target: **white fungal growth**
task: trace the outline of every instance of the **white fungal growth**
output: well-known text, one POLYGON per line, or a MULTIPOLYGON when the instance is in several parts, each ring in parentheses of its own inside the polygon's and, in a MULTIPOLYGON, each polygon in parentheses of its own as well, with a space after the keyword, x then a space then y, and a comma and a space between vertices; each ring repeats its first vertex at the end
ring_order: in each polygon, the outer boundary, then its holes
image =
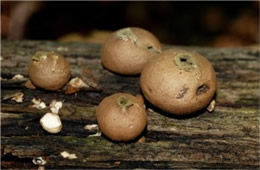
POLYGON ((34 98, 31 100, 33 104, 32 107, 39 109, 45 109, 46 108, 46 104, 45 103, 40 100, 42 99, 36 99, 34 98))
POLYGON ((16 75, 12 77, 12 80, 22 80, 26 78, 24 76, 20 74, 16 74, 16 75))
POLYGON ((98 125, 96 124, 91 124, 93 125, 88 125, 84 126, 84 129, 87 130, 98 130, 98 125))
POLYGON ((116 32, 116 36, 117 38, 122 40, 125 41, 129 41, 129 39, 132 43, 136 43, 137 42, 137 38, 136 36, 131 29, 132 28, 126 28, 122 29, 116 32))
POLYGON ((89 137, 97 137, 101 136, 101 132, 98 132, 92 135, 89 135, 89 137))
POLYGON ((58 114, 59 110, 61 109, 63 105, 62 101, 51 100, 53 101, 50 103, 50 109, 53 114, 58 114))
MULTIPOLYGON (((52 55, 52 57, 54 60, 54 65, 53 63, 54 67, 55 67, 57 63, 57 61, 59 58, 59 56, 57 55, 52 55)), ((54 72, 54 68, 52 68, 53 73, 54 72)))
POLYGON ((74 154, 70 154, 69 152, 65 151, 61 152, 60 154, 63 158, 70 159, 77 159, 77 158, 76 154, 72 153, 74 154))
POLYGON ((47 55, 41 55, 40 58, 44 60, 47 60, 47 55))
POLYGON ((42 166, 46 164, 48 162, 45 160, 40 156, 41 157, 34 157, 32 161, 35 165, 41 165, 42 166))
POLYGON ((43 129, 50 133, 59 133, 61 131, 62 127, 62 123, 60 117, 58 115, 50 113, 46 113, 40 120, 40 123, 43 129))

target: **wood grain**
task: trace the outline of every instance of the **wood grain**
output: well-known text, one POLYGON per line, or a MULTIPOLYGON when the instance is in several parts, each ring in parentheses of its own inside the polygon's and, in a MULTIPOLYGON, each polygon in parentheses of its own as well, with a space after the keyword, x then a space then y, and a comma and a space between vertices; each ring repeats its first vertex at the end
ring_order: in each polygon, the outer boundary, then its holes
POLYGON ((164 45, 164 49, 177 48, 198 52, 203 55, 211 61, 217 74, 218 86, 216 97, 216 108, 211 114, 203 110, 198 113, 188 117, 176 117, 163 112, 153 106, 146 101, 148 112, 148 125, 144 135, 146 139, 144 143, 131 142, 127 143, 115 143, 103 136, 93 136, 98 130, 84 130, 85 125, 96 124, 95 109, 98 104, 103 98, 116 92, 128 92, 135 95, 140 94, 139 81, 139 76, 123 76, 112 73, 103 68, 100 59, 101 44, 77 43, 61 43, 46 41, 2 41, 1 62, 1 163, 2 169, 34 169, 38 167, 32 163, 33 158, 40 157, 47 161, 46 168, 66 169, 85 168, 219 168, 260 168, 259 101, 260 94, 259 85, 259 48, 233 48, 221 49, 194 47, 183 47, 164 45), (31 56, 38 50, 52 50, 60 52, 70 63, 72 70, 72 77, 80 77, 90 86, 74 94, 67 95, 63 90, 56 92, 50 92, 39 89, 34 90, 23 87, 28 77, 27 66, 31 56), (39 120, 49 109, 39 110, 31 107, 33 98, 39 98, 48 105, 54 99, 63 101, 63 106, 60 113, 64 128, 59 134, 53 135, 44 131, 39 124, 39 120), (24 93, 24 100, 21 104, 11 100, 4 100, 4 96, 20 91, 24 93), (75 154, 78 158, 70 160, 63 158, 60 153, 64 151, 75 154), (10 79, 17 74, 25 75, 25 80, 14 80, 10 79))

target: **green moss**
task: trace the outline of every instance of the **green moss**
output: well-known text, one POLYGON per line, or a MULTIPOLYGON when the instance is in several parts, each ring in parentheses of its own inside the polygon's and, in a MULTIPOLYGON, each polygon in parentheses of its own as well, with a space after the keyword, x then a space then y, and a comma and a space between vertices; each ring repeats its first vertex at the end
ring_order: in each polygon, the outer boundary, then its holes
POLYGON ((175 123, 176 122, 172 122, 168 125, 170 125, 170 128, 175 128, 180 129, 182 127, 180 125, 175 123))

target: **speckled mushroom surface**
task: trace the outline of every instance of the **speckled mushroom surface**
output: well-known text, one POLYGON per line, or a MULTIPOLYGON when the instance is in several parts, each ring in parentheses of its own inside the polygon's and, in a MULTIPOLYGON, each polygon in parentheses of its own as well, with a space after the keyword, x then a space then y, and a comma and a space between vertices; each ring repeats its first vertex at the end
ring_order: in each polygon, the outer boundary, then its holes
POLYGON ((48 90, 57 90, 63 87, 68 81, 71 75, 70 67, 69 64, 61 54, 51 51, 39 51, 31 58, 31 62, 29 64, 29 77, 33 84, 37 86, 38 87, 48 90))
POLYGON ((127 27, 129 28, 124 28, 116 31, 108 38, 104 44, 102 49, 102 53, 101 57, 104 67, 113 72, 121 74, 129 75, 140 74, 145 64, 155 55, 161 52, 161 46, 159 40, 150 32, 141 28, 135 27, 127 27))
POLYGON ((172 49, 165 51, 149 62, 148 63, 141 74, 140 83, 141 88, 146 99, 157 107, 167 112, 179 115, 184 114, 189 114, 197 111, 205 107, 209 104, 213 97, 216 91, 217 84, 215 72, 211 63, 204 57, 198 54, 182 50, 172 49))

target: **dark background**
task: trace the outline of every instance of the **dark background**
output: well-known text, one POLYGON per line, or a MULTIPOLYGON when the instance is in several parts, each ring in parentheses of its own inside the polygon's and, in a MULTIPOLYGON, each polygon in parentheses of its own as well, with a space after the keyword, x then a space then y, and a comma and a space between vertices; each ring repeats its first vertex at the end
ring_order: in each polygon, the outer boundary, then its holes
POLYGON ((219 47, 242 46, 255 45, 259 43, 259 1, 231 2, 132 2, 113 2, 105 1, 101 2, 97 1, 89 2, 61 2, 39 1, 37 2, 1 2, 1 37, 4 39, 22 39, 45 40, 72 41, 91 41, 94 39, 98 42, 102 42, 111 32, 124 27, 133 26, 141 27, 150 31, 157 36, 162 43, 182 45, 210 46, 219 47))

